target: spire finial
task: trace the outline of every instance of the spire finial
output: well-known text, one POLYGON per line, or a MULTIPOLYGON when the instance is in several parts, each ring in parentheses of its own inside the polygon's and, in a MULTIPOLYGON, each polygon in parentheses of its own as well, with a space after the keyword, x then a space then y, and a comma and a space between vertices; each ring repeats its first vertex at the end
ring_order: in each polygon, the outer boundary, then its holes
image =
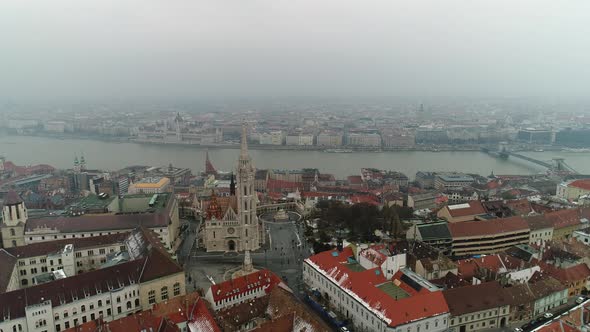
POLYGON ((241 156, 243 157, 247 157, 248 155, 247 136, 247 124, 245 120, 244 120, 242 124, 241 146, 241 156))

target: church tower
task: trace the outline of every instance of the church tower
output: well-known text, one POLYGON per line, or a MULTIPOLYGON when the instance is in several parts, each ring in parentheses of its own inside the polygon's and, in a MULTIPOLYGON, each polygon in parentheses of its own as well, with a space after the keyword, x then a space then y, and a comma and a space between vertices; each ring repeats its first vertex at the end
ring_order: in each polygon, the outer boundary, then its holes
POLYGON ((239 219, 243 234, 240 235, 243 241, 241 250, 255 250, 260 247, 259 232, 259 225, 256 213, 257 209, 257 194, 254 188, 254 180, 255 170, 248 152, 247 137, 247 126, 244 122, 242 126, 241 146, 240 155, 236 171, 237 175, 237 198, 239 215, 239 219))
POLYGON ((28 218, 27 210, 22 199, 20 197, 14 190, 10 190, 5 197, 2 212, 2 223, 1 228, 3 247, 7 248, 25 245, 24 234, 25 224, 28 218))
POLYGON ((81 171, 80 163, 78 159, 77 155, 75 155, 74 164, 74 170, 77 174, 78 173, 81 171))

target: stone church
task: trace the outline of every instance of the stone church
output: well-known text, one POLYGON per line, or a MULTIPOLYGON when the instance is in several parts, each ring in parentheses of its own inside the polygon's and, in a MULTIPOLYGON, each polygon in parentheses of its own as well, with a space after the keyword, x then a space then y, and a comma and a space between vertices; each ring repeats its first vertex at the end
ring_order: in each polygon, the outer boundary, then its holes
POLYGON ((246 251, 259 249, 265 238, 257 214, 257 193, 254 189, 254 181, 255 169, 248 152, 247 139, 247 126, 243 123, 240 155, 236 169, 237 183, 231 188, 229 197, 217 197, 214 191, 206 209, 205 220, 205 233, 203 239, 204 246, 208 252, 246 251))

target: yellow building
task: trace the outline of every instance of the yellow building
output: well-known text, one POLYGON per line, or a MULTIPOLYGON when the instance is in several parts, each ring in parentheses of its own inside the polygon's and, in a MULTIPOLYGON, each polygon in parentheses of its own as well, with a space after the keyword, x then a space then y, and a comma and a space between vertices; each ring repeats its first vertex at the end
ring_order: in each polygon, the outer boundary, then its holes
POLYGON ((170 188, 170 179, 166 177, 148 177, 150 178, 145 178, 138 182, 134 183, 130 185, 128 190, 129 194, 136 194, 140 193, 151 194, 168 192, 170 188))

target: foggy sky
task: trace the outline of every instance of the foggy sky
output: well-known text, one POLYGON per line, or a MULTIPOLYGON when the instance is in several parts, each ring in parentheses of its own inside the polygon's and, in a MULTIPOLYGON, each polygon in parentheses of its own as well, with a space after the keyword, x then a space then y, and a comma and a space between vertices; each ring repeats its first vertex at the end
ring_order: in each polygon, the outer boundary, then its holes
POLYGON ((481 96, 508 97, 531 96, 584 97, 590 89, 590 0, 557 1, 553 0, 411 0, 207 0, 0 0, 0 99, 85 98, 141 98, 275 96, 481 96))

